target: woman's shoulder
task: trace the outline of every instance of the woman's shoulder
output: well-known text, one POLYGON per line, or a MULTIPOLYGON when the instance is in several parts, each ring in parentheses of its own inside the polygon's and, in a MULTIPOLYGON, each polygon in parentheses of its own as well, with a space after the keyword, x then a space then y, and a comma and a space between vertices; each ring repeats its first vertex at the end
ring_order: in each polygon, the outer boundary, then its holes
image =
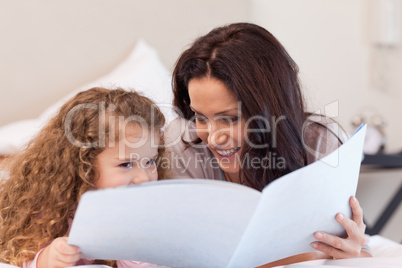
POLYGON ((303 141, 308 157, 308 163, 311 163, 324 157, 335 150, 346 141, 348 137, 346 133, 343 129, 338 122, 331 118, 322 115, 316 114, 310 114, 306 119, 304 126, 303 133, 303 141))
POLYGON ((328 131, 339 138, 343 142, 345 142, 348 138, 346 133, 339 123, 334 119, 326 116, 325 115, 315 114, 310 114, 306 117, 305 126, 306 126, 305 130, 319 132, 328 131))
POLYGON ((176 178, 205 178, 222 180, 222 174, 216 160, 208 148, 206 144, 202 142, 198 142, 198 137, 196 132, 196 128, 194 123, 183 118, 176 118, 175 120, 171 121, 165 129, 165 145, 168 152, 172 171, 172 175, 176 178))
POLYGON ((196 139, 197 137, 196 131, 194 123, 183 118, 176 118, 169 123, 166 127, 164 131, 165 146, 172 151, 172 150, 176 151, 177 150, 183 150, 187 148, 185 141, 190 143, 196 139))

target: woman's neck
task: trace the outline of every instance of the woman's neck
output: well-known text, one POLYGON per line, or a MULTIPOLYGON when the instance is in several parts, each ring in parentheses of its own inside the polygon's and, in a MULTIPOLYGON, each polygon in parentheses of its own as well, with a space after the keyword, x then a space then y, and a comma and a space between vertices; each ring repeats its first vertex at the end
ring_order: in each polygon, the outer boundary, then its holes
POLYGON ((223 174, 225 178, 225 180, 231 182, 240 184, 240 178, 239 173, 231 173, 223 172, 223 174))
POLYGON ((222 172, 226 181, 235 183, 247 186, 253 188, 252 186, 243 180, 241 183, 240 177, 240 173, 232 173, 222 172))

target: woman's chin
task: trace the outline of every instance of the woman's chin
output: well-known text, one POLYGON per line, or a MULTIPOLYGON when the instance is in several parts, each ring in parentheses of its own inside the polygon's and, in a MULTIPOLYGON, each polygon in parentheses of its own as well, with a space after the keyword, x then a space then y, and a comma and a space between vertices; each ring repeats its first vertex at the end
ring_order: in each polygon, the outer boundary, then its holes
POLYGON ((229 163, 223 163, 219 162, 219 165, 221 169, 224 173, 225 179, 227 181, 235 182, 239 183, 239 167, 238 163, 233 163, 227 164, 229 163))

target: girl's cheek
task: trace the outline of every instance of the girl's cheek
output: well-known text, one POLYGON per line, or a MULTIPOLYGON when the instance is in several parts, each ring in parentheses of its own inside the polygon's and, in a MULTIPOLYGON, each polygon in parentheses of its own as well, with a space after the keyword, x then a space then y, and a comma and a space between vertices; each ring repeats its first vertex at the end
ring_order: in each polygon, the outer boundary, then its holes
POLYGON ((150 175, 150 179, 151 177, 150 181, 157 181, 158 179, 158 173, 156 169, 156 168, 155 166, 155 171, 154 169, 150 175))
POLYGON ((155 174, 153 178, 152 177, 152 181, 157 181, 158 179, 158 173, 157 172, 153 173, 155 174))

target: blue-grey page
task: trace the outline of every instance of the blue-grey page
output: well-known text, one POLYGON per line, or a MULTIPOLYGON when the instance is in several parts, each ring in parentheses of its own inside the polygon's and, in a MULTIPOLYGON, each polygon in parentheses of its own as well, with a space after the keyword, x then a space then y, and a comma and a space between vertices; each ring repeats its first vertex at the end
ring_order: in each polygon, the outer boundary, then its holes
POLYGON ((331 234, 340 235, 344 233, 344 228, 335 220, 335 216, 339 211, 350 217, 351 213, 349 198, 355 194, 357 186, 366 127, 363 127, 337 150, 320 160, 286 175, 270 184, 265 188, 259 205, 231 262, 229 267, 254 267, 293 255, 314 251, 309 244, 314 241, 313 233, 317 231, 323 231, 331 234))
POLYGON ((95 191, 84 194, 78 207, 69 237, 69 244, 79 246, 84 258, 95 259, 133 260, 173 267, 226 267, 260 200, 261 193, 245 186, 220 181, 189 179, 177 179, 95 191))

